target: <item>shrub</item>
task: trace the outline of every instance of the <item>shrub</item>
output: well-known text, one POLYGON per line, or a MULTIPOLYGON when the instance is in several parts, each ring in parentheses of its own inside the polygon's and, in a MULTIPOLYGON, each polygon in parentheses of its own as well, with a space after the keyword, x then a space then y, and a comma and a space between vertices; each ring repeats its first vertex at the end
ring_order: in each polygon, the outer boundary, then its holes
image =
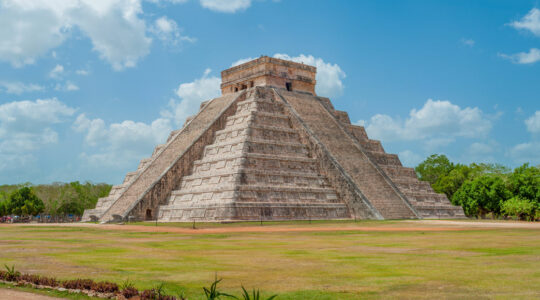
POLYGON ((131 298, 139 295, 139 293, 137 289, 132 286, 129 286, 122 289, 121 293, 126 299, 130 299, 131 298))
POLYGON ((533 220, 535 217, 535 212, 537 209, 536 205, 531 201, 527 199, 519 198, 521 197, 517 196, 505 201, 502 205, 502 210, 505 215, 514 216, 521 220, 533 220))
POLYGON ((91 289, 97 292, 104 293, 116 293, 119 289, 118 285, 114 283, 108 282, 97 282, 92 285, 91 289))
POLYGON ((77 279, 73 280, 69 280, 62 282, 62 286, 67 289, 72 289, 89 290, 93 288, 91 287, 95 284, 93 280, 89 279, 77 279))
POLYGON ((10 268, 9 266, 5 265, 6 271, 3 279, 7 281, 18 281, 18 280, 21 275, 22 274, 18 271, 16 271, 14 266, 13 266, 10 268))
POLYGON ((219 283, 222 279, 217 280, 217 274, 214 281, 212 284, 209 288, 203 287, 203 290, 205 294, 206 299, 208 300, 212 300, 221 299, 221 297, 225 297, 238 299, 235 296, 220 292, 217 288, 217 287, 219 283))
POLYGON ((39 278, 39 282, 37 284, 45 286, 55 287, 59 286, 59 282, 55 278, 45 277, 43 276, 39 278))
MULTIPOLYGON (((244 287, 242 285, 242 296, 244 300, 261 300, 259 290, 255 290, 255 289, 252 290, 252 294, 250 295, 244 287)), ((267 300, 271 300, 277 297, 277 295, 273 295, 266 299, 267 300)))
POLYGON ((19 280, 35 284, 39 284, 40 278, 40 276, 39 275, 23 274, 22 274, 19 279, 19 280))
POLYGON ((156 291, 153 289, 149 289, 151 290, 145 290, 141 292, 140 299, 143 300, 154 300, 158 299, 156 291))

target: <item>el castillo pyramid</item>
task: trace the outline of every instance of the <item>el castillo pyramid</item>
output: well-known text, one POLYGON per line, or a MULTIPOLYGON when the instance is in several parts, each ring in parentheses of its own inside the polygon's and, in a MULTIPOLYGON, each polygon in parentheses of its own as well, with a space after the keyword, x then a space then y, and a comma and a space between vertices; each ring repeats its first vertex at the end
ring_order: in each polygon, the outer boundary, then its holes
POLYGON ((202 103, 197 114, 189 118, 181 129, 171 132, 167 142, 156 147, 151 157, 141 161, 137 170, 127 174, 123 183, 113 187, 109 195, 99 200, 95 209, 85 210, 82 221, 119 222, 133 220, 156 220, 166 222, 319 219, 401 219, 424 218, 464 218, 463 208, 452 205, 445 195, 434 192, 428 182, 419 181, 413 168, 403 167, 397 155, 386 153, 379 141, 369 139, 363 127, 352 125, 346 112, 335 110, 330 100, 315 94, 315 67, 284 60, 263 56, 249 62, 222 71, 222 96, 202 103))

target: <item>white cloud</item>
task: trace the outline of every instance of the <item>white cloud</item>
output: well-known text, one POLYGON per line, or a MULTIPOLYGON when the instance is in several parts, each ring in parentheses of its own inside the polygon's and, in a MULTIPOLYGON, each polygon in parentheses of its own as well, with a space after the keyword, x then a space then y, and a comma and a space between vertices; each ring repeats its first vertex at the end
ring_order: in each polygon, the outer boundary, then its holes
POLYGON ((504 54, 500 54, 498 55, 502 57, 510 60, 514 63, 519 64, 529 64, 534 63, 538 61, 540 61, 540 49, 535 48, 531 48, 528 52, 522 52, 510 55, 504 54))
POLYGON ((170 100, 169 105, 170 110, 164 111, 162 112, 162 116, 172 119, 175 122, 176 126, 181 126, 188 116, 195 114, 198 110, 201 102, 212 99, 221 95, 220 85, 221 83, 221 78, 214 76, 209 76, 211 69, 206 69, 202 77, 197 79, 192 82, 180 84, 175 93, 180 98, 180 102, 173 99, 170 100))
POLYGON ((200 4, 204 7, 213 11, 228 13, 233 13, 247 9, 251 4, 251 0, 200 0, 200 4))
POLYGON ((528 131, 534 134, 540 133, 540 111, 536 111, 534 115, 533 115, 525 121, 526 126, 528 131))
POLYGON ((69 81, 67 81, 63 84, 58 84, 55 86, 55 90, 58 91, 75 91, 79 90, 79 87, 75 84, 69 81))
POLYGON ((64 67, 61 65, 57 64, 49 73, 49 77, 56 79, 59 79, 63 73, 64 71, 64 67))
MULTIPOLYGON (((321 96, 330 97, 335 97, 340 96, 343 92, 344 86, 342 81, 346 76, 345 72, 343 72, 339 65, 335 64, 327 63, 321 58, 316 58, 311 55, 306 55, 302 54, 294 57, 284 54, 277 53, 273 57, 281 59, 288 60, 314 66, 317 68, 316 81, 316 93, 321 96)), ((249 57, 247 58, 240 59, 232 63, 231 67, 253 60, 256 58, 249 57)))
POLYGON ((492 129, 492 123, 482 112, 479 108, 473 108, 467 107, 463 109, 449 101, 445 101, 428 99, 421 109, 412 109, 407 119, 403 121, 399 118, 395 119, 387 115, 381 114, 374 115, 369 121, 363 121, 368 134, 372 138, 388 141, 408 140, 411 141, 415 140, 424 141, 426 148, 434 148, 451 143, 458 137, 472 138, 485 136, 492 129))
POLYGON ((26 92, 33 92, 40 91, 44 90, 44 87, 36 84, 25 84, 21 82, 0 81, 0 85, 6 93, 19 95, 26 92))
POLYGON ((343 72, 339 65, 335 64, 327 63, 321 58, 316 58, 311 55, 307 55, 302 54, 296 57, 292 57, 286 54, 278 54, 280 53, 274 55, 274 57, 282 59, 289 60, 314 66, 317 68, 316 81, 317 81, 316 88, 316 93, 319 95, 329 97, 335 97, 341 95, 343 92, 344 86, 342 81, 346 76, 345 72, 343 72))
POLYGON ((414 167, 418 165, 423 159, 423 157, 409 150, 404 150, 406 151, 399 152, 398 157, 399 155, 400 160, 404 166, 410 167, 414 167))
POLYGON ((85 76, 89 75, 89 71, 82 69, 78 70, 76 72, 77 75, 85 76))
POLYGON ((540 10, 537 8, 532 8, 521 20, 510 23, 510 27, 511 26, 517 29, 526 30, 530 31, 532 33, 537 36, 540 36, 540 10))
POLYGON ((58 139, 58 133, 54 130, 54 125, 64 122, 75 113, 75 109, 66 105, 55 98, 50 99, 40 99, 33 101, 19 101, 11 102, 0 105, 0 170, 10 167, 15 167, 33 159, 32 151, 37 150, 44 146, 57 143, 58 139))
POLYGON ((95 166, 117 168, 124 168, 145 157, 149 157, 154 147, 159 144, 165 142, 171 130, 170 120, 163 118, 159 118, 155 120, 150 124, 128 120, 118 123, 113 123, 108 125, 101 119, 88 119, 85 114, 81 114, 77 118, 73 125, 73 129, 77 131, 85 134, 85 143, 89 146, 96 149, 91 149, 90 153, 84 152, 79 156, 90 166, 95 166))
POLYGON ((530 141, 532 142, 519 144, 513 147, 508 153, 511 158, 517 163, 524 163, 528 162, 534 165, 540 164, 540 142, 534 141, 530 141))
POLYGON ((461 43, 464 45, 471 47, 473 47, 475 45, 475 41, 472 39, 467 39, 463 38, 462 40, 461 38, 461 43))
POLYGON ((164 16, 157 19, 154 23, 150 30, 153 33, 166 45, 177 46, 183 41, 191 42, 195 42, 195 39, 190 37, 181 35, 179 27, 175 21, 164 16))
POLYGON ((151 39, 146 36, 146 28, 145 21, 139 17, 142 12, 140 0, 121 0, 99 1, 88 0, 56 1, 41 1, 33 0, 25 1, 5 0, 0 3, 0 60, 8 61, 16 67, 34 63, 36 59, 62 44, 73 32, 73 27, 77 27, 91 40, 94 50, 98 52, 101 58, 110 63, 116 71, 129 67, 133 67, 140 58, 148 54, 151 43, 151 39))

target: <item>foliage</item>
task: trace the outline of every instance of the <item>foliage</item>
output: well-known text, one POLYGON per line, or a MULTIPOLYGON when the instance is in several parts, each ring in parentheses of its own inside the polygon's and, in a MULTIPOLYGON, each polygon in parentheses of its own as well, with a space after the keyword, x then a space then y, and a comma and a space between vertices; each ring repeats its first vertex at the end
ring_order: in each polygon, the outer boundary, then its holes
POLYGON ((8 212, 12 214, 19 215, 36 215, 44 211, 44 205, 42 200, 35 194, 34 190, 30 187, 23 187, 11 193, 9 197, 8 208, 8 212))
POLYGON ((4 216, 9 214, 8 207, 8 200, 0 200, 0 217, 4 216))
POLYGON ((528 199, 540 205, 540 168, 536 167, 529 166, 529 164, 525 164, 513 170, 515 171, 509 176, 509 188, 515 196, 517 196, 523 199, 528 199))
POLYGON ((7 265, 5 265, 6 270, 7 270, 4 274, 3 279, 7 281, 14 281, 18 280, 21 275, 21 274, 19 271, 15 270, 15 266, 10 267, 7 265))
POLYGON ((483 175, 465 183, 456 191, 451 200, 453 204, 462 206, 466 215, 471 216, 481 216, 483 219, 487 213, 493 213, 499 216, 501 203, 511 197, 511 194, 508 190, 504 182, 500 177, 491 175, 483 175))
MULTIPOLYGON (((244 300, 260 300, 260 294, 259 290, 257 290, 253 289, 252 292, 251 297, 250 295, 244 287, 242 285, 242 296, 244 300)), ((277 295, 273 295, 268 298, 267 299, 267 300, 271 300, 278 296, 277 295)))
POLYGON ((64 281, 61 286, 67 289, 78 289, 82 290, 87 289, 85 290, 90 290, 95 283, 93 280, 89 279, 73 279, 75 280, 70 280, 64 281))
POLYGON ((514 216, 521 220, 533 220, 536 218, 536 214, 539 210, 540 212, 540 208, 537 204, 530 200, 521 198, 517 196, 505 201, 502 205, 501 210, 505 215, 514 216))
POLYGON ((440 177, 449 173, 454 167, 453 163, 450 162, 448 158, 444 155, 433 154, 415 168, 415 170, 419 176, 420 180, 429 182, 433 185, 440 177))
MULTIPOLYGON (((58 183, 37 185, 33 185, 29 183, 25 183, 20 185, 6 185, 0 186, 0 217, 2 214, 2 205, 6 205, 10 194, 24 187, 28 187, 32 189, 37 196, 43 201, 44 207, 43 212, 52 216, 56 216, 69 214, 78 215, 82 215, 84 209, 90 208, 94 208, 97 202, 98 198, 108 196, 112 185, 104 184, 94 184, 89 182, 81 183, 76 181, 69 183, 58 183)), ((4 215, 9 214, 9 211, 4 211, 4 215)))
POLYGON ((217 274, 214 281, 209 288, 203 286, 203 290, 205 294, 205 296, 207 300, 211 300, 222 299, 221 297, 226 297, 231 298, 238 299, 237 297, 221 292, 217 289, 218 284, 223 280, 221 279, 217 280, 217 274))

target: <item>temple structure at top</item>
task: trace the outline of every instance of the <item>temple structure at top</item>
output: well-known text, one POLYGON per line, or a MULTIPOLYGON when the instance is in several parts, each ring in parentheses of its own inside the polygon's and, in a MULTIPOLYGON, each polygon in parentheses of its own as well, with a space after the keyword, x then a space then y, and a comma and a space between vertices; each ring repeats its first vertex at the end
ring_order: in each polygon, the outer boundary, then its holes
POLYGON ((286 89, 287 91, 304 92, 315 96, 316 72, 316 68, 308 65, 266 56, 262 56, 259 58, 251 61, 228 69, 221 72, 222 81, 221 90, 223 95, 236 92, 257 86, 262 86, 286 89))
POLYGON ((451 204, 444 194, 435 193, 428 182, 419 181, 413 168, 403 167, 397 155, 385 153, 380 141, 369 139, 363 127, 351 124, 347 113, 334 108, 330 99, 315 95, 316 68, 300 63, 263 56, 257 59, 222 71, 222 96, 203 102, 198 113, 187 119, 183 127, 172 132, 165 143, 157 146, 150 157, 142 160, 136 170, 127 174, 122 184, 114 186, 108 196, 100 199, 94 209, 85 210, 82 221, 119 222, 134 220, 156 220, 165 222, 324 219, 401 219, 424 218, 464 218, 462 208, 451 204))

